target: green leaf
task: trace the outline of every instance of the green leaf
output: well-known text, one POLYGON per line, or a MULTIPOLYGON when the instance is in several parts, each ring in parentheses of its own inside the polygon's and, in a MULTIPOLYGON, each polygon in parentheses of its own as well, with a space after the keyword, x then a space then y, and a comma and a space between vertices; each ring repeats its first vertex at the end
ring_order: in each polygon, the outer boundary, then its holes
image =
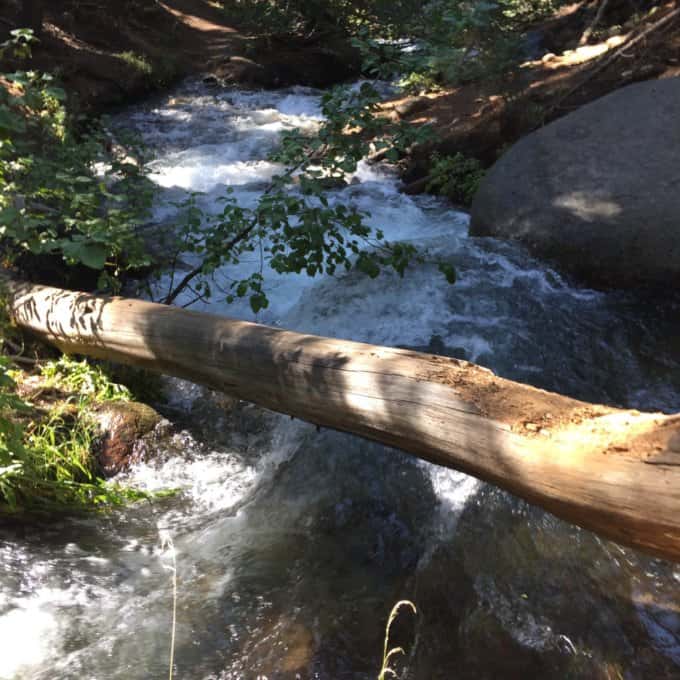
POLYGON ((254 293, 250 298, 250 304, 251 308, 254 313, 258 313, 262 309, 266 309, 268 306, 268 301, 266 297, 263 293, 254 293))
POLYGON ((386 156, 387 159, 392 162, 396 162, 398 161, 400 156, 399 152, 396 148, 392 148, 387 151, 386 156))
POLYGON ((0 130, 5 130, 10 132, 23 133, 26 129, 25 121, 19 116, 13 112, 6 106, 0 106, 0 130))
POLYGON ((65 90, 59 87, 53 86, 49 86, 43 90, 45 94, 61 102, 65 101, 67 97, 65 90))
POLYGON ((6 226, 11 224, 15 222, 20 216, 20 212, 16 208, 12 207, 6 207, 0 211, 0 225, 6 226))
POLYGON ((27 41, 36 40, 33 29, 27 28, 18 28, 10 31, 10 33, 13 37, 17 39, 21 38, 27 41))
POLYGON ((446 279, 449 284, 455 284, 457 278, 456 273, 454 266, 448 263, 440 263, 438 266, 439 271, 445 275, 446 279))
POLYGON ((90 268, 99 270, 104 268, 108 254, 106 246, 100 243, 90 243, 79 241, 64 241, 61 246, 64 254, 68 257, 78 261, 90 268))

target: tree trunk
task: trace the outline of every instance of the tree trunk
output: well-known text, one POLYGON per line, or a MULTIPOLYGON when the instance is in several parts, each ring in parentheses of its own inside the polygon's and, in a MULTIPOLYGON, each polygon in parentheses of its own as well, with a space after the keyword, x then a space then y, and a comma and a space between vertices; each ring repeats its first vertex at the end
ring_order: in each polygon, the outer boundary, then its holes
POLYGON ((33 30, 35 36, 41 36, 44 11, 43 0, 23 0, 19 19, 21 28, 29 28, 33 30))
POLYGON ((680 561, 680 417, 615 409, 586 403, 497 377, 489 371, 469 363, 428 354, 301 334, 132 299, 99 297, 59 289, 9 281, 7 286, 10 311, 17 324, 65 351, 136 365, 197 382, 258 404, 324 426, 353 433, 408 451, 426 460, 466 472, 497 485, 565 519, 617 541, 666 558, 680 561))

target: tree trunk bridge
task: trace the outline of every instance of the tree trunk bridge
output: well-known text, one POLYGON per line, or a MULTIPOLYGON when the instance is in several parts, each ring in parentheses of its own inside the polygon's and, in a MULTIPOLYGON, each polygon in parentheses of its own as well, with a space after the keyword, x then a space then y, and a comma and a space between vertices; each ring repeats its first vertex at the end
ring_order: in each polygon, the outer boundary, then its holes
POLYGON ((671 560, 680 561, 680 414, 643 413, 586 403, 497 377, 488 370, 463 361, 411 351, 302 334, 134 299, 101 297, 9 280, 6 284, 9 307, 16 324, 64 351, 138 366, 197 382, 262 406, 324 426, 348 432, 396 447, 429 461, 469 473, 505 489, 565 519, 621 543, 671 560))

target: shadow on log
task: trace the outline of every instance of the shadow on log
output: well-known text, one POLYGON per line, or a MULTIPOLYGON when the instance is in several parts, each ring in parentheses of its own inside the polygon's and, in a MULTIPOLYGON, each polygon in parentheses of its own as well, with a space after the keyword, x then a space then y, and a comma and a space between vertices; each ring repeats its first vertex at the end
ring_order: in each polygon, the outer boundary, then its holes
POLYGON ((619 542, 667 559, 680 561, 680 415, 651 414, 590 404, 503 379, 474 364, 434 355, 308 335, 132 299, 101 297, 9 280, 7 284, 10 312, 18 325, 65 351, 126 363, 197 382, 273 410, 390 445, 437 464, 462 470, 499 486, 567 520, 619 542))

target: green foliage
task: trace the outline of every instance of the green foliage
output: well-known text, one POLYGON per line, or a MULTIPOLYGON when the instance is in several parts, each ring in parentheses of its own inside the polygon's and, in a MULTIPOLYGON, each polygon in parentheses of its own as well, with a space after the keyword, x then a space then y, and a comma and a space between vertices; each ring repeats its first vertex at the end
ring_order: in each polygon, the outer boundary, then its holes
POLYGON ((21 28, 10 31, 10 38, 0 44, 0 59, 5 58, 9 52, 14 58, 23 59, 30 57, 31 53, 31 44, 37 41, 31 29, 21 28))
POLYGON ((431 167, 426 187, 426 191, 449 198, 450 200, 463 206, 469 206, 472 201, 485 172, 478 159, 467 157, 460 152, 452 156, 442 156, 433 153, 431 167))
POLYGON ((232 0, 224 3, 224 10, 228 18, 238 22, 240 26, 256 30, 258 34, 282 35, 291 34, 307 35, 332 30, 339 32, 353 33, 361 26, 370 26, 378 30, 383 38, 398 37, 403 27, 423 4, 421 0, 232 0))
POLYGON ((115 55, 120 59, 145 76, 151 76, 153 72, 153 67, 146 56, 138 54, 132 51, 126 51, 115 55))
POLYGON ((42 413, 18 397, 7 358, 0 356, 0 509, 14 511, 21 509, 75 509, 114 505, 149 497, 144 493, 104 481, 96 476, 91 457, 95 427, 88 417, 88 410, 97 402, 109 399, 126 399, 128 394, 124 387, 109 382, 100 369, 91 367, 85 362, 78 362, 65 358, 46 364, 42 375, 47 379, 43 389, 58 388, 77 392, 74 396, 51 407, 48 412, 42 413))
MULTIPOLYGON (((115 287, 115 279, 128 268, 146 266, 150 263, 136 232, 138 225, 147 217, 152 197, 151 185, 146 178, 140 150, 130 146, 125 157, 110 151, 111 141, 102 123, 77 120, 68 114, 65 105, 66 94, 49 74, 32 71, 22 71, 3 75, 10 87, 0 87, 0 242, 6 263, 39 256, 60 256, 66 265, 81 265, 101 272, 99 287, 115 287)), ((29 32, 24 32, 13 40, 20 48, 29 32)))
POLYGON ((230 21, 238 21, 240 26, 257 31, 259 35, 269 35, 293 33, 302 28, 299 24, 301 17, 297 12, 288 12, 281 4, 267 0, 253 0, 241 1, 237 0, 233 2, 226 2, 224 8, 226 19, 230 21))
POLYGON ((313 0, 234 0, 224 3, 225 12, 241 25, 250 26, 260 34, 299 35, 307 36, 332 30, 354 36, 356 45, 363 54, 366 73, 380 78, 404 73, 406 86, 413 89, 437 83, 456 84, 471 80, 501 75, 520 60, 523 52, 525 27, 555 11, 565 0, 313 0), (403 39, 412 40, 411 51, 403 52, 403 39), (418 75, 426 80, 418 82, 418 75))
POLYGON ((397 82, 398 86, 405 94, 414 95, 418 95, 430 92, 435 92, 441 89, 440 85, 437 81, 433 74, 425 72, 411 71, 408 75, 402 78, 397 82))
POLYGON ((163 61, 156 63, 152 63, 146 55, 142 55, 132 51, 126 51, 120 53, 116 56, 132 68, 144 78, 148 83, 159 86, 167 84, 173 81, 181 71, 179 62, 170 54, 165 55, 163 61))
POLYGON ((77 361, 64 355, 60 359, 48 362, 41 369, 42 376, 47 379, 47 385, 60 388, 68 392, 77 394, 86 402, 96 402, 130 400, 132 396, 129 390, 123 385, 112 382, 100 366, 90 364, 85 360, 77 361))
MULTIPOLYGON (((312 137, 295 130, 285 133, 280 147, 271 158, 284 165, 284 171, 275 177, 255 208, 247 208, 238 204, 230 194, 224 197, 224 209, 217 215, 206 215, 199 209, 195 193, 181 204, 184 216, 178 247, 201 258, 201 263, 175 286, 174 278, 166 302, 172 302, 187 287, 199 298, 210 297, 216 284, 210 280, 216 270, 230 264, 238 264, 247 253, 258 253, 260 263, 267 262, 276 273, 305 273, 312 276, 356 269, 373 278, 385 269, 392 269, 401 276, 417 253, 412 244, 387 242, 381 230, 373 230, 367 223, 367 214, 342 203, 331 204, 326 194, 328 183, 341 182, 356 170, 358 162, 372 150, 385 150, 388 160, 397 161, 410 145, 427 139, 430 131, 401 124, 396 126, 375 115, 378 107, 379 95, 371 85, 364 83, 358 91, 340 87, 327 92, 322 99, 322 109, 326 120, 312 137)), ((264 309, 269 305, 264 288, 263 269, 260 264, 248 277, 233 281, 225 293, 227 301, 247 297, 254 312, 264 309)))
POLYGON ((477 79, 499 77, 521 61, 524 47, 523 29, 529 23, 545 16, 561 4, 561 0, 505 0, 474 2, 466 0, 435 0, 420 4, 420 9, 408 20, 401 23, 396 35, 401 38, 411 38, 411 50, 404 52, 400 43, 386 44, 380 31, 366 23, 354 39, 362 54, 368 72, 382 77, 403 73, 402 83, 407 92, 412 92, 433 89, 440 83, 455 85, 477 79))

